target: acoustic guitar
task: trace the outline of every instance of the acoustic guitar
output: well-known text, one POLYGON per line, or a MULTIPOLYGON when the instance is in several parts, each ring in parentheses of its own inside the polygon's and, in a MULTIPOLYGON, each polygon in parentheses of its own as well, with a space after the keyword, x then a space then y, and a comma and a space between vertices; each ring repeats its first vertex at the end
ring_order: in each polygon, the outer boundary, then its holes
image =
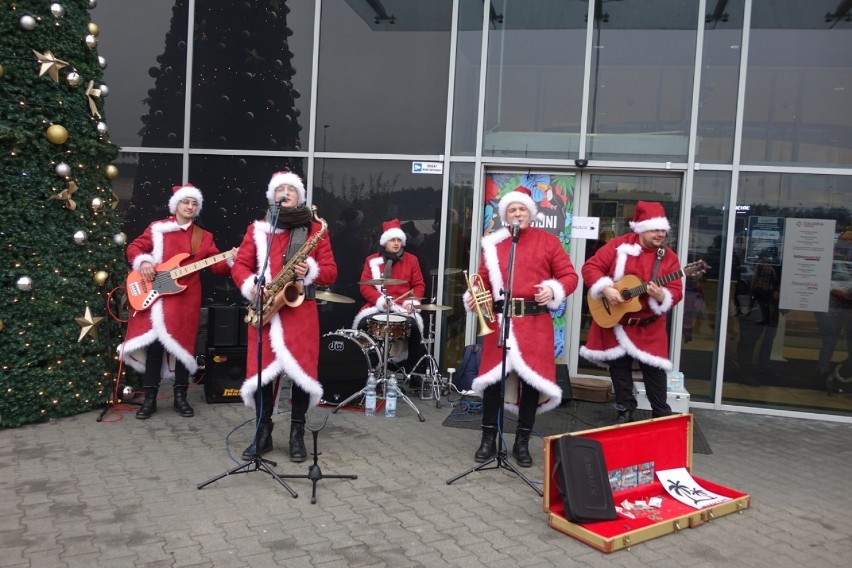
POLYGON ((188 287, 178 283, 177 279, 237 255, 237 248, 184 266, 180 266, 180 262, 189 257, 190 253, 182 253, 175 255, 165 262, 158 264, 155 268, 156 273, 153 280, 149 280, 133 269, 126 278, 126 290, 128 302, 135 311, 144 311, 151 307, 161 296, 177 294, 182 292, 188 287))
MULTIPOLYGON (((640 296, 647 292, 647 282, 642 282, 636 275, 626 275, 613 284, 625 302, 613 306, 602 296, 598 299, 593 298, 590 291, 587 296, 589 310, 594 321, 603 328, 613 328, 627 314, 636 312, 642 309, 640 296)), ((685 266, 680 270, 657 278, 653 281, 659 286, 687 276, 697 276, 703 274, 709 267, 704 260, 699 260, 685 266)))

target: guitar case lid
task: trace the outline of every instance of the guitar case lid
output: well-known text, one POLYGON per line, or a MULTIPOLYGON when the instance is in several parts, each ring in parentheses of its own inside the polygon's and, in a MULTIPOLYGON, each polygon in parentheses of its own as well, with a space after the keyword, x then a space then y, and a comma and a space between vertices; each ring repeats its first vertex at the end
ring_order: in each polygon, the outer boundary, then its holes
POLYGON ((555 442, 555 458, 553 475, 557 476, 557 485, 562 498, 565 518, 574 523, 586 523, 616 519, 617 516, 601 443, 593 439, 571 436, 563 436, 555 442))

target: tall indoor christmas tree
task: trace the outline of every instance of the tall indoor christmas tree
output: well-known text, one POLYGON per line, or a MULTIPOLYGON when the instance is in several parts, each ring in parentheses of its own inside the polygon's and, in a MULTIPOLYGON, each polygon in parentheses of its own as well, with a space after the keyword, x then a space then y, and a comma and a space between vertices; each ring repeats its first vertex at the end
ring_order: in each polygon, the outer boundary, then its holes
POLYGON ((6 3, 0 9, 0 191, 0 426, 17 426, 54 417, 71 415, 106 405, 113 398, 112 350, 109 344, 108 292, 124 276, 123 246, 125 238, 117 226, 115 208, 117 201, 109 182, 119 174, 112 162, 118 151, 110 142, 102 104, 108 89, 102 82, 104 62, 97 54, 98 28, 89 15, 97 0, 20 0, 6 3))

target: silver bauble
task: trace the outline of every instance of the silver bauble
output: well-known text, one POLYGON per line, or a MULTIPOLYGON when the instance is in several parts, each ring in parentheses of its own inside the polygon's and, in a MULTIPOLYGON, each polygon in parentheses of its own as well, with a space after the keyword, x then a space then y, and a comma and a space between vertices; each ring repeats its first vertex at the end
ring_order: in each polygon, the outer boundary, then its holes
POLYGON ((51 14, 56 18, 61 18, 65 16, 65 9, 61 4, 57 3, 52 3, 50 7, 51 14))
POLYGON ((115 235, 114 235, 113 239, 114 243, 120 246, 124 246, 125 245, 127 240, 127 236, 125 233, 121 232, 115 235))
POLYGON ((21 28, 27 31, 31 31, 35 28, 37 24, 36 19, 29 15, 25 15, 20 18, 19 22, 21 27, 21 28))
POLYGON ((79 230, 74 233, 73 238, 74 242, 79 245, 84 244, 87 240, 88 236, 85 230, 79 230))
POLYGON ((33 287, 33 283, 32 279, 28 276, 22 276, 17 280, 16 285, 19 290, 24 291, 31 291, 33 287))
POLYGON ((98 56, 98 59, 99 65, 102 69, 106 69, 107 65, 107 61, 106 58, 102 56, 98 56))
POLYGON ((91 207, 93 211, 97 211, 101 209, 103 206, 103 201, 100 197, 96 197, 92 199, 91 203, 91 207))
POLYGON ((121 400, 126 401, 132 401, 135 397, 135 392, 132 386, 124 386, 121 390, 121 400))
POLYGON ((56 174, 61 177, 66 179, 71 173, 71 167, 67 163, 61 162, 55 166, 55 170, 56 174))
POLYGON ((107 85, 103 84, 101 84, 98 88, 100 92, 100 97, 104 97, 108 96, 109 92, 109 89, 107 85))
POLYGON ((89 0, 88 5, 88 9, 94 9, 97 5, 97 0, 89 0))
POLYGON ((90 49, 94 49, 98 46, 97 45, 98 42, 96 37, 92 34, 87 34, 85 37, 85 42, 86 46, 90 49))
POLYGON ((76 72, 72 71, 66 74, 66 81, 69 86, 75 87, 79 86, 82 82, 82 77, 76 72))
POLYGON ((106 135, 108 132, 108 127, 106 123, 102 122, 98 122, 96 125, 97 132, 101 135, 106 135))

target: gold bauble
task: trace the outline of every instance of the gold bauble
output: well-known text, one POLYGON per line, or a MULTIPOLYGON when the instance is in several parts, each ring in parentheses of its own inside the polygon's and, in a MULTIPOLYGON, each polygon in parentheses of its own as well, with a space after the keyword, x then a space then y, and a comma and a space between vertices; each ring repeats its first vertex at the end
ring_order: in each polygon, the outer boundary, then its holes
POLYGON ((111 164, 105 167, 105 173, 109 180, 113 180, 117 178, 119 174, 118 168, 114 165, 111 164))
POLYGON ((99 286, 103 286, 106 282, 109 274, 105 271, 97 271, 93 276, 93 281, 99 286))
POLYGON ((65 127, 61 126, 63 125, 54 124, 47 129, 45 134, 48 140, 53 144, 60 145, 66 142, 68 138, 68 133, 65 127))
POLYGON ((99 29, 98 25, 93 22, 89 22, 87 26, 88 32, 93 35, 97 37, 99 34, 99 29))

